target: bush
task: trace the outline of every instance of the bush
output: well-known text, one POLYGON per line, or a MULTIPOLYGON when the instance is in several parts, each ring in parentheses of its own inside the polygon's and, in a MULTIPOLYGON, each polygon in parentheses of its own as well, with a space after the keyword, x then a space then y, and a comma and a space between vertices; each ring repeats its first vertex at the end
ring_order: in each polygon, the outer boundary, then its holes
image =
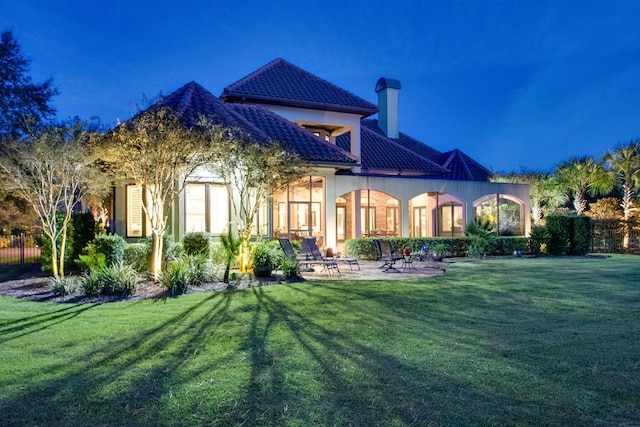
POLYGON ((576 216, 571 218, 572 222, 571 233, 570 253, 573 255, 585 255, 591 252, 593 236, 592 229, 593 231, 593 220, 588 216, 576 216))
POLYGON ((252 245, 251 254, 251 264, 254 269, 262 267, 276 268, 280 262, 280 257, 279 253, 281 252, 278 242, 270 240, 258 240, 252 245), (278 245, 276 249, 276 244, 278 245))
POLYGON ((532 229, 530 235, 530 244, 529 249, 531 253, 537 256, 544 250, 546 251, 548 243, 550 239, 550 234, 545 226, 538 226, 533 228, 532 229))
POLYGON ((136 272, 131 266, 119 263, 96 270, 81 280, 81 285, 86 295, 95 295, 100 294, 126 296, 133 294, 140 279, 139 275, 136 272))
POLYGON ((165 288, 169 290, 171 295, 176 295, 185 293, 192 282, 192 269, 187 260, 183 258, 184 259, 177 259, 169 263, 164 271, 160 274, 160 282, 165 288))
POLYGON ((91 212, 84 212, 86 213, 72 214, 73 230, 73 243, 70 247, 72 252, 70 255, 72 260, 76 260, 80 256, 87 245, 95 238, 96 234, 95 232, 96 226, 95 220, 91 212))
POLYGON ((570 236, 571 220, 569 216, 556 215, 546 216, 546 228, 549 234, 549 240, 547 244, 547 250, 548 254, 558 256, 567 254, 570 246, 570 236))
POLYGON ((376 260, 376 254, 372 238, 361 238, 359 239, 347 239, 345 243, 345 255, 349 257, 355 257, 359 259, 366 260, 376 260))
POLYGON ((71 295, 76 293, 80 287, 80 285, 77 279, 73 277, 66 277, 58 278, 52 277, 49 281, 49 289, 57 296, 71 295))
POLYGON ((493 242, 492 236, 495 230, 494 225, 488 220, 483 220, 477 216, 467 226, 465 230, 465 235, 468 239, 467 256, 474 257, 483 257, 492 252, 493 242))
POLYGON ((124 251, 127 244, 123 237, 119 235, 104 235, 100 235, 95 238, 92 243, 96 252, 105 254, 107 267, 108 266, 124 263, 124 251))
POLYGON ((185 252, 189 255, 193 255, 203 253, 210 255, 211 236, 208 232, 189 232, 184 235, 182 243, 185 252))
POLYGON ((85 254, 80 255, 76 262, 83 272, 87 272, 94 271, 106 267, 106 254, 96 252, 94 244, 89 243, 85 249, 85 254))
POLYGON ((145 243, 129 243, 125 246, 123 258, 126 265, 130 265, 137 273, 144 273, 149 271, 150 257, 151 254, 149 246, 145 243))
POLYGON ((284 257, 281 258, 280 264, 280 268, 285 279, 289 279, 294 278, 300 276, 300 265, 298 260, 284 257))

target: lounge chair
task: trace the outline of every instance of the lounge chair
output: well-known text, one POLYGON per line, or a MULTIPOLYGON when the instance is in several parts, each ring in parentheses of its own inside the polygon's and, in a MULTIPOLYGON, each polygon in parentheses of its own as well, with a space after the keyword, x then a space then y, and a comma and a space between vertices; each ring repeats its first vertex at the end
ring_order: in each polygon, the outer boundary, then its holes
POLYGON ((301 272, 311 272, 315 271, 311 268, 311 264, 312 263, 308 262, 308 257, 301 254, 299 255, 296 254, 290 241, 288 238, 278 238, 281 247, 286 257, 290 259, 297 259, 301 267, 301 272))
POLYGON ((394 266, 395 262, 403 259, 403 257, 397 254, 394 249, 391 243, 388 239, 374 239, 373 242, 376 253, 377 260, 384 263, 378 268, 386 268, 382 271, 387 272, 394 272, 399 273, 400 271, 394 266))
POLYGON ((327 259, 323 257, 318 247, 314 237, 310 236, 305 236, 301 248, 301 253, 308 257, 307 261, 314 264, 321 265, 330 275, 334 269, 339 275, 340 273, 339 268, 337 262, 333 259, 327 259))

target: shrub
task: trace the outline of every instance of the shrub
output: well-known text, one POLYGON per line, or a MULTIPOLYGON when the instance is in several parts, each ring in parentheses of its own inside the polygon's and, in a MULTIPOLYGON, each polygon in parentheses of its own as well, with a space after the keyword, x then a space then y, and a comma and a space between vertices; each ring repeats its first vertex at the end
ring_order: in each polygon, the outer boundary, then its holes
POLYGON ((57 296, 71 295, 77 292, 80 287, 80 285, 77 279, 73 277, 66 277, 58 278, 52 277, 49 281, 49 289, 57 296))
POLYGON ((485 257, 492 249, 492 238, 495 228, 493 224, 488 220, 484 220, 476 216, 467 226, 465 230, 465 235, 468 239, 467 255, 471 257, 485 257))
POLYGON ((95 295, 100 294, 126 296, 133 294, 140 279, 139 275, 136 272, 131 266, 121 263, 108 266, 92 272, 90 275, 83 278, 81 284, 86 295, 95 295))
POLYGON ((106 267, 106 254, 96 252, 94 244, 89 243, 85 249, 86 253, 80 255, 76 262, 83 272, 87 272, 94 271, 106 267))
POLYGON ((77 259, 82 254, 84 249, 95 237, 96 223, 93 214, 89 211, 84 213, 76 213, 72 214, 73 230, 73 242, 70 248, 72 252, 70 255, 73 260, 77 259))
POLYGON ((193 255, 203 253, 209 255, 210 251, 211 239, 211 235, 206 232, 189 232, 184 235, 182 243, 185 252, 189 255, 193 255))
POLYGON ((570 231, 571 222, 570 217, 559 215, 546 216, 546 228, 549 234, 549 239, 547 245, 547 252, 551 255, 565 255, 568 253, 570 245, 570 231))
POLYGON ((174 295, 185 293, 190 286, 197 286, 219 280, 215 277, 214 266, 209 256, 203 253, 193 255, 187 255, 185 254, 170 261, 160 277, 160 283, 174 295))
POLYGON ((300 276, 300 265, 298 260, 284 257, 282 257, 280 263, 280 268, 284 277, 288 279, 294 278, 300 276))
POLYGON ((110 266, 123 263, 124 259, 124 251, 127 244, 123 237, 119 235, 108 235, 100 235, 95 238, 92 243, 96 252, 105 254, 107 266, 110 266))
POLYGON ((531 253, 537 256, 543 251, 547 249, 546 246, 550 239, 550 234, 545 226, 539 226, 531 228, 530 239, 530 245, 529 249, 531 253))
POLYGON ((593 228, 593 220, 588 216, 576 216, 571 218, 572 224, 570 236, 571 236, 570 247, 570 253, 574 255, 585 255, 591 252, 593 236, 592 232, 593 228))
POLYGON ((160 274, 160 282, 165 288, 169 290, 171 295, 184 294, 192 282, 192 269, 187 260, 183 258, 184 259, 177 259, 169 263, 164 271, 160 274))
POLYGON ((376 260, 376 254, 375 249, 373 243, 373 239, 369 238, 361 238, 359 239, 347 239, 345 243, 345 255, 351 257, 355 257, 364 260, 376 260))
POLYGON ((267 266, 270 269, 276 268, 280 262, 279 255, 280 249, 275 248, 274 241, 264 240, 258 240, 252 245, 251 254, 251 264, 255 275, 257 270, 267 266))
POLYGON ((129 243, 125 246, 123 255, 124 259, 124 263, 131 266, 137 273, 144 273, 149 270, 150 256, 151 255, 149 246, 144 243, 129 243))

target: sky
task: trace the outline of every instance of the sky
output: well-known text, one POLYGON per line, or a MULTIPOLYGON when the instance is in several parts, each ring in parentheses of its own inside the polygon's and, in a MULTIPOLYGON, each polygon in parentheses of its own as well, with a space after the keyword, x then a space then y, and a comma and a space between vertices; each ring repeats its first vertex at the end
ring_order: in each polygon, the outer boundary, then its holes
POLYGON ((60 94, 53 99, 59 119, 99 117, 104 126, 128 119, 146 99, 165 95, 194 80, 218 97, 224 88, 278 57, 288 61, 377 105, 376 82, 381 76, 400 80, 400 131, 444 152, 458 148, 494 172, 529 170, 548 171, 574 156, 598 156, 640 136, 640 2, 635 0, 463 1, 377 1, 302 1, 272 0, 261 2, 214 0, 154 1, 118 0, 0 0, 0 31, 13 30, 26 57, 31 60, 29 75, 38 83, 51 77, 60 94))

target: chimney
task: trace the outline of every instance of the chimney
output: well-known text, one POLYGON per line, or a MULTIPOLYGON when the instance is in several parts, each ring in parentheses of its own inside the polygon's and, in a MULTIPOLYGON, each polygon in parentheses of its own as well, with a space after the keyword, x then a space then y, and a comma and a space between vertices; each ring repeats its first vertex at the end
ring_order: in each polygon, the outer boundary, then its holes
POLYGON ((395 79, 385 78, 380 78, 376 85, 376 91, 378 94, 378 105, 379 109, 378 118, 378 124, 387 137, 392 138, 399 138, 398 98, 401 85, 399 81, 395 79))

